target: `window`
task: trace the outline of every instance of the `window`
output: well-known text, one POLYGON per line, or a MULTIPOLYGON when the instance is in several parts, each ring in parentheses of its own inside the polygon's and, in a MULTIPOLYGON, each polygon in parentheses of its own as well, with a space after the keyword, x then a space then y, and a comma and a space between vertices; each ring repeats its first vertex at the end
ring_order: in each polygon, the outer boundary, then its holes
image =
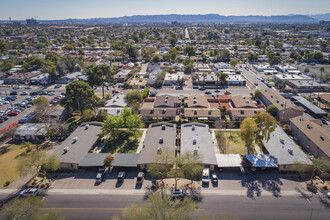
POLYGON ((324 137, 322 136, 320 136, 320 138, 323 142, 324 141, 324 137))

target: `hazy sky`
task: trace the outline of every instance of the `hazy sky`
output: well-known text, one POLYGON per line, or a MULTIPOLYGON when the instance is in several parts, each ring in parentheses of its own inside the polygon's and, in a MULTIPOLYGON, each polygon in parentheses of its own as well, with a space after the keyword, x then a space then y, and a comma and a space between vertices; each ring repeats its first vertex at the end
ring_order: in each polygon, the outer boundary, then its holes
POLYGON ((330 0, 0 0, 0 20, 5 20, 11 17, 13 19, 24 19, 36 16, 40 20, 55 19, 78 18, 115 17, 135 15, 168 14, 205 14, 212 13, 224 15, 275 15, 298 14, 320 14, 330 12, 330 0))

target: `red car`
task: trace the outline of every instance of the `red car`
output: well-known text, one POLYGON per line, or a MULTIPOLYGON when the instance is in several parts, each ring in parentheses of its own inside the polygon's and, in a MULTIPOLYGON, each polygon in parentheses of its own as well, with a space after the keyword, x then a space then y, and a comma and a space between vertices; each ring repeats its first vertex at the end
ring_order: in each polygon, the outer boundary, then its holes
POLYGON ((118 90, 113 90, 112 93, 120 93, 120 91, 118 90))
POLYGON ((9 112, 8 115, 9 116, 15 116, 19 114, 19 112, 17 111, 11 111, 13 112, 9 112))

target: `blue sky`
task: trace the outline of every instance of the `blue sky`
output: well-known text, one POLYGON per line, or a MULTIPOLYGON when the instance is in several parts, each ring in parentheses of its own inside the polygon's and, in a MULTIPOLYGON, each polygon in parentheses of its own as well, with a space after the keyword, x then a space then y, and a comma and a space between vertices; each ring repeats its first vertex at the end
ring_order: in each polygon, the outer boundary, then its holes
POLYGON ((320 14, 330 12, 330 0, 0 0, 0 20, 5 20, 11 17, 14 19, 24 19, 36 16, 39 20, 55 19, 78 18, 113 17, 136 15, 167 14, 205 14, 212 13, 224 15, 275 15, 298 14, 320 14))

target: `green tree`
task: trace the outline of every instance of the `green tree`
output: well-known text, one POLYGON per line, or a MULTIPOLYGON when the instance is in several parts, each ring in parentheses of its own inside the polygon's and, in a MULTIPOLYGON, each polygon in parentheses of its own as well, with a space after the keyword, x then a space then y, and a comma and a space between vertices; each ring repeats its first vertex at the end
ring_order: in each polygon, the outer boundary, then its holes
POLYGON ((156 54, 152 57, 152 61, 155 63, 156 63, 160 62, 160 58, 158 54, 156 54))
POLYGON ((268 141, 270 139, 270 135, 275 129, 276 124, 276 120, 268 113, 264 112, 258 112, 252 116, 253 120, 255 120, 256 123, 258 128, 256 133, 256 137, 255 142, 260 146, 262 146, 262 141, 264 140, 268 141))
POLYGON ((267 112, 273 116, 276 117, 277 113, 278 110, 276 106, 272 104, 273 105, 268 106, 267 108, 267 112))
POLYGON ((130 105, 134 103, 141 103, 143 99, 142 93, 140 91, 136 90, 128 92, 127 92, 124 98, 127 100, 129 106, 130 105))
POLYGON ((124 124, 124 120, 122 116, 116 116, 108 115, 106 119, 102 124, 102 131, 101 136, 105 136, 109 134, 110 136, 110 138, 115 138, 122 132, 118 129, 121 128, 122 128, 124 124))
POLYGON ((197 153, 198 154, 194 154, 190 152, 187 152, 180 156, 183 164, 181 168, 183 171, 184 177, 191 180, 191 185, 192 185, 194 180, 198 180, 201 176, 203 169, 203 162, 200 155, 197 153))
POLYGON ((142 97, 144 99, 148 97, 149 95, 150 89, 147 87, 146 87, 143 92, 142 97))
POLYGON ((42 96, 40 97, 39 97, 33 101, 34 106, 38 109, 38 108, 42 108, 47 107, 49 106, 49 102, 48 99, 42 96))
POLYGON ((230 64, 234 69, 235 67, 238 63, 239 62, 235 59, 232 59, 230 62, 230 64))
POLYGON ((250 117, 246 117, 241 124, 240 129, 241 138, 244 142, 247 149, 248 154, 250 154, 252 147, 253 144, 256 138, 256 134, 258 131, 258 127, 254 119, 251 119, 250 117))
POLYGON ((32 143, 30 142, 24 142, 21 144, 21 148, 26 148, 26 151, 29 152, 32 150, 32 143))
POLYGON ((284 124, 283 126, 283 130, 289 135, 291 135, 291 129, 292 131, 291 127, 287 124, 284 124))
POLYGON ((177 50, 173 47, 172 48, 171 47, 169 51, 170 59, 173 61, 177 60, 176 59, 177 54, 177 50))
POLYGON ((219 79, 222 85, 224 85, 226 81, 229 76, 229 75, 223 72, 220 72, 219 79))
POLYGON ((34 151, 36 152, 32 152, 25 157, 24 159, 20 160, 18 166, 17 164, 17 169, 22 176, 25 176, 30 173, 35 174, 41 174, 45 175, 47 171, 53 172, 59 169, 59 162, 56 156, 47 156, 47 154, 43 151, 34 151))
POLYGON ((184 49, 184 53, 188 55, 190 59, 191 56, 194 56, 196 51, 194 47, 189 45, 187 45, 184 49))
POLYGON ((94 91, 89 85, 88 83, 80 81, 73 81, 66 86, 66 94, 65 98, 62 99, 61 104, 63 106, 67 109, 75 111, 79 110, 82 114, 83 110, 91 108, 98 102, 98 98, 95 96, 94 91))
POLYGON ((1 211, 2 218, 5 220, 12 220, 16 219, 23 220, 34 220, 39 219, 40 215, 40 210, 44 205, 43 201, 38 197, 27 197, 25 198, 18 198, 11 201, 4 205, 1 211))
POLYGON ((126 120, 126 124, 128 129, 131 131, 133 131, 135 139, 136 141, 136 130, 140 128, 141 128, 142 124, 142 117, 138 115, 134 114, 133 114, 129 116, 128 116, 126 120))
POLYGON ((126 46, 126 51, 128 55, 130 60, 133 61, 137 58, 137 50, 133 45, 129 44, 126 46))
POLYGON ((86 70, 86 74, 88 75, 88 82, 90 85, 91 86, 102 86, 102 97, 104 100, 104 87, 107 85, 113 85, 114 83, 114 73, 111 68, 110 66, 103 64, 101 65, 92 65, 88 66, 86 70))
POLYGON ((261 93, 259 89, 256 89, 254 93, 254 97, 255 99, 258 98, 258 100, 261 96, 261 93))
POLYGON ((83 111, 82 118, 81 118, 83 122, 87 122, 92 121, 95 116, 93 110, 89 109, 87 109, 83 111))
POLYGON ((304 70, 305 73, 308 73, 310 71, 309 68, 306 67, 304 70))
POLYGON ((188 74, 192 74, 191 73, 194 69, 194 67, 192 63, 188 63, 190 64, 186 64, 184 67, 184 72, 188 74))
POLYGON ((170 38, 170 43, 172 47, 175 47, 176 44, 178 39, 177 38, 173 36, 173 37, 170 38))
POLYGON ((44 59, 38 57, 36 58, 35 58, 30 62, 30 66, 32 66, 39 69, 42 68, 45 63, 44 59))
POLYGON ((191 198, 186 198, 182 201, 177 200, 173 200, 168 196, 162 196, 161 193, 153 193, 149 195, 146 205, 140 204, 134 204, 129 206, 124 210, 123 214, 122 219, 129 220, 136 220, 140 219, 149 220, 155 219, 162 220, 167 220, 174 219, 172 220, 181 219, 188 219, 192 218, 191 214, 195 212, 197 208, 197 203, 190 199, 191 198))
POLYGON ((178 77, 177 82, 176 80, 177 85, 181 86, 179 87, 182 88, 185 84, 185 79, 182 77, 178 77))

